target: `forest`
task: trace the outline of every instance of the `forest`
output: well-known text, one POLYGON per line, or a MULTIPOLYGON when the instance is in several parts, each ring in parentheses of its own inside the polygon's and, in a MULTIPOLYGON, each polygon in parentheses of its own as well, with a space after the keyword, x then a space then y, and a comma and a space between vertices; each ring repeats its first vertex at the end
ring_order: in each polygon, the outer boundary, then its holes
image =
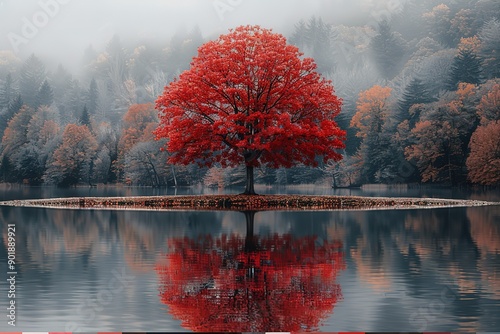
MULTIPOLYGON (((288 24, 287 40, 316 61, 317 71, 332 82, 336 93, 343 101, 342 111, 335 120, 348 134, 341 162, 321 163, 315 168, 298 165, 288 169, 260 167, 255 174, 256 183, 278 185, 308 183, 345 187, 376 183, 389 184, 422 184, 499 186, 500 182, 500 3, 496 0, 425 0, 407 2, 395 15, 369 20, 352 25, 334 24, 327 13, 288 24)), ((121 184, 152 187, 202 185, 219 188, 245 183, 245 168, 200 167, 195 164, 185 166, 166 163, 170 153, 162 148, 168 139, 157 140, 153 134, 159 122, 155 101, 166 85, 188 68, 199 47, 214 36, 204 36, 197 26, 188 30, 178 30, 169 41, 131 42, 116 34, 100 51, 90 45, 81 57, 80 70, 72 72, 60 65, 54 66, 35 53, 23 60, 10 50, 0 50, 0 182, 33 185, 72 186, 76 185, 121 184)))

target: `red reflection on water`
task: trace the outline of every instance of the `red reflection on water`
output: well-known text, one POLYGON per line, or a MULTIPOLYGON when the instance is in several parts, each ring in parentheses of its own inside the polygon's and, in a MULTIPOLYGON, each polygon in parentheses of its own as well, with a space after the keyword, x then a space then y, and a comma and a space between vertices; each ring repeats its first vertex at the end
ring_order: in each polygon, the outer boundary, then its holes
POLYGON ((317 330, 321 320, 332 313, 335 303, 342 298, 340 286, 335 283, 337 273, 345 268, 341 242, 320 241, 314 237, 295 238, 290 235, 276 235, 263 238, 253 237, 253 233, 248 233, 245 239, 232 235, 223 235, 218 238, 207 237, 194 240, 186 238, 169 239, 171 251, 167 256, 166 264, 157 264, 156 269, 160 279, 160 297, 162 302, 169 306, 170 313, 182 322, 184 328, 196 331, 260 332, 269 331, 308 331, 317 330))

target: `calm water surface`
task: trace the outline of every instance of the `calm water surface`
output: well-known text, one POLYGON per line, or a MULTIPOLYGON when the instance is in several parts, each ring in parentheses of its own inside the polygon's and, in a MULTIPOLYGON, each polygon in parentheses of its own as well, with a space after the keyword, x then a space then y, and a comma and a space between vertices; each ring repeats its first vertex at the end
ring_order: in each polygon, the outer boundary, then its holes
MULTIPOLYGON (((317 330, 324 331, 500 331, 500 207, 383 211, 315 212, 261 212, 246 215, 238 212, 154 212, 88 211, 0 207, 0 272, 7 274, 6 224, 16 224, 17 252, 17 331, 139 331, 143 330, 170 331, 188 330, 259 331, 317 330)), ((0 188, 0 199, 82 196, 156 195, 168 192, 148 189, 111 188, 107 189, 0 188)), ((473 193, 447 190, 382 190, 350 191, 351 195, 467 198, 500 201, 500 194, 494 191, 473 193)), ((279 192, 332 194, 332 189, 279 189, 279 192)), ((3 278, 0 284, 0 309, 6 310, 7 283, 3 278)), ((0 329, 12 331, 2 310, 0 329)), ((183 190, 178 193, 196 192, 200 190, 183 190)), ((260 192, 273 192, 263 187, 260 192)))

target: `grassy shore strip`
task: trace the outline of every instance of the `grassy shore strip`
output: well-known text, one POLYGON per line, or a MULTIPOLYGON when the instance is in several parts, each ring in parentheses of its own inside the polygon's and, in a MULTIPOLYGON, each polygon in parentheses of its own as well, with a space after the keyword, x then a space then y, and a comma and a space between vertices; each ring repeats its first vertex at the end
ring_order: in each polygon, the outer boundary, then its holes
POLYGON ((500 205, 500 203, 471 200, 456 200, 429 198, 398 198, 376 197, 344 196, 279 195, 278 195, 195 195, 191 196, 151 196, 129 197, 90 197, 19 200, 0 202, 0 205, 23 207, 39 207, 77 209, 103 209, 126 210, 215 210, 238 211, 267 211, 271 210, 302 211, 360 210, 375 209, 437 208, 442 207, 461 207, 495 205, 500 205))

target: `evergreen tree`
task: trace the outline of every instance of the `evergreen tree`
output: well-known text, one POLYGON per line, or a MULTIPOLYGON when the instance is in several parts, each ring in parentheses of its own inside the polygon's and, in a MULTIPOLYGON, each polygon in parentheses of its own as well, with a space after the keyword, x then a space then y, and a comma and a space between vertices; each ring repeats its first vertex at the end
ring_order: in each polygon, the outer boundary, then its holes
POLYGON ((8 108, 11 102, 15 97, 15 92, 13 80, 11 75, 9 72, 6 77, 4 84, 1 90, 0 91, 0 110, 3 108, 8 108))
POLYGON ((16 171, 9 158, 7 155, 3 155, 2 158, 0 166, 0 180, 3 182, 15 182, 15 177, 16 171))
POLYGON ((367 183, 372 183, 376 182, 376 175, 378 171, 386 165, 387 152, 389 143, 388 138, 385 132, 385 122, 386 116, 383 108, 373 108, 372 110, 371 121, 368 126, 368 132, 361 145, 360 150, 364 158, 364 162, 362 170, 362 175, 367 183))
POLYGON ((118 35, 114 35, 112 39, 109 42, 106 47, 106 51, 109 55, 108 62, 107 74, 114 86, 115 93, 119 91, 120 88, 126 80, 128 75, 128 71, 126 62, 127 60, 127 56, 119 38, 118 35))
POLYGON ((319 19, 318 19, 314 16, 312 16, 309 20, 306 26, 306 36, 305 41, 306 39, 306 44, 310 47, 314 46, 315 39, 318 34, 319 23, 319 19))
POLYGON ((138 85, 146 85, 154 77, 155 73, 158 68, 158 63, 156 59, 157 55, 157 50, 149 46, 143 45, 135 49, 129 62, 130 66, 129 73, 130 71, 130 78, 138 85))
POLYGON ((52 89, 50 85, 47 80, 44 80, 37 94, 36 99, 36 108, 38 108, 41 106, 51 106, 54 98, 52 89))
POLYGON ((379 24, 379 30, 377 35, 373 37, 370 43, 370 46, 375 62, 380 74, 386 79, 392 79, 399 71, 405 52, 404 40, 399 36, 392 32, 389 23, 385 20, 379 24))
POLYGON ((312 56, 315 60, 318 66, 318 72, 325 74, 332 72, 334 68, 332 39, 333 37, 333 33, 331 25, 325 24, 320 17, 316 22, 317 26, 315 30, 316 30, 316 34, 312 44, 312 56))
POLYGON ((330 73, 334 69, 332 40, 333 38, 333 31, 331 25, 327 24, 320 18, 312 16, 307 23, 301 20, 295 27, 295 30, 291 38, 291 43, 302 49, 302 51, 306 53, 307 56, 314 58, 317 64, 318 73, 330 73))
POLYGON ((306 47, 307 43, 307 28, 306 24, 304 20, 300 20, 296 25, 295 23, 295 28, 293 33, 289 40, 291 44, 292 44, 303 50, 306 47))
POLYGON ((200 28, 197 24, 191 30, 188 35, 189 41, 190 41, 189 46, 187 51, 189 57, 190 55, 191 57, 187 59, 191 59, 193 55, 196 55, 198 49, 204 42, 203 36, 200 28))
POLYGON ((87 94, 87 102, 86 104, 89 114, 94 115, 95 115, 98 109, 99 105, 99 93, 97 85, 96 80, 93 78, 90 83, 90 85, 87 94))
POLYGON ((496 78, 500 77, 500 21, 496 19, 492 19, 485 23, 481 31, 479 36, 481 41, 481 52, 480 50, 481 59, 483 59, 484 72, 488 78, 496 78))
POLYGON ((420 79, 414 78, 408 85, 405 90, 402 97, 399 102, 400 121, 403 121, 407 119, 411 119, 413 126, 416 122, 415 119, 418 119, 418 115, 409 116, 409 111, 412 106, 416 104, 422 104, 429 103, 435 100, 420 79))
POLYGON ((46 71, 44 66, 42 62, 33 54, 23 63, 23 64, 20 70, 20 77, 19 86, 22 97, 25 104, 32 107, 36 107, 37 101, 37 96, 40 89, 46 78, 46 71))
POLYGON ((481 83, 482 75, 482 62, 480 58, 476 55, 472 49, 468 48, 464 48, 459 50, 458 54, 455 57, 451 69, 451 73, 449 83, 449 90, 456 90, 458 83, 462 82, 466 83, 477 84, 481 83))
POLYGON ((364 158, 364 162, 361 169, 362 179, 367 183, 389 183, 394 179, 395 171, 396 170, 393 146, 391 143, 391 136, 380 115, 376 115, 372 124, 373 127, 360 146, 360 153, 364 158))
POLYGON ((17 179, 23 183, 27 181, 30 185, 38 185, 42 183, 42 178, 45 170, 45 166, 40 160, 40 153, 35 146, 29 143, 20 148, 20 153, 16 162, 17 179))
POLYGON ((59 105, 63 101, 64 97, 67 93, 71 86, 72 76, 60 63, 55 73, 51 76, 50 81, 54 94, 54 101, 59 105))
POLYGON ((7 127, 9 122, 16 113, 22 108, 23 104, 23 103, 22 99, 20 95, 16 95, 18 96, 9 104, 9 106, 0 113, 0 138, 2 138, 5 130, 7 127))
POLYGON ((9 104, 8 111, 12 116, 15 114, 21 109, 24 104, 24 102, 20 94, 18 94, 14 100, 9 104))
POLYGON ((86 105, 85 105, 82 112, 79 122, 82 125, 86 125, 90 130, 91 128, 91 122, 88 110, 86 105))
POLYGON ((306 55, 311 57, 316 61, 318 72, 325 74, 333 71, 335 64, 333 60, 333 53, 334 51, 332 41, 334 33, 331 25, 327 24, 320 18, 312 16, 306 24, 302 19, 295 25, 295 29, 290 39, 290 42, 301 49, 306 55))
POLYGON ((85 90, 82 89, 78 80, 73 79, 67 93, 62 104, 58 106, 63 123, 75 123, 79 118, 84 105, 85 105, 85 90))
POLYGON ((98 54, 95 50, 92 45, 90 45, 85 49, 82 60, 82 65, 85 66, 89 65, 90 64, 97 58, 98 54))

